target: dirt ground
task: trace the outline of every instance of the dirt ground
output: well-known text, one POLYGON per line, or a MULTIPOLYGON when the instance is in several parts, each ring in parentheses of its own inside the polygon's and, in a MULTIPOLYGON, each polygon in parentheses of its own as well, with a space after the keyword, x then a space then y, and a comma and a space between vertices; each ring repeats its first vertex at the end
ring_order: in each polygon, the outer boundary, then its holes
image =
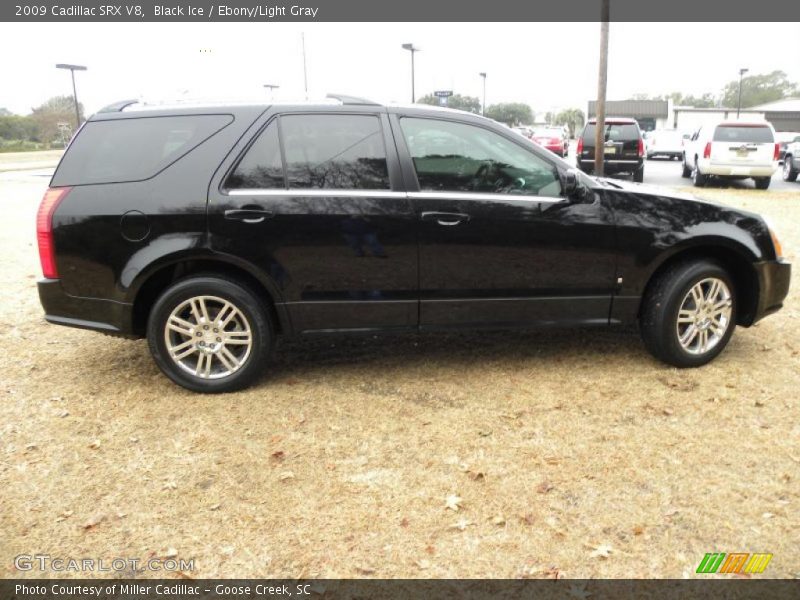
MULTIPOLYGON (((245 392, 221 396, 198 396, 177 388, 158 372, 143 341, 127 341, 45 324, 34 286, 40 271, 34 239, 34 213, 48 178, 32 173, 5 173, 0 180, 0 257, 0 373, 0 577, 42 576, 14 570, 14 557, 20 554, 104 558, 174 557, 195 562, 189 577, 691 577, 705 552, 773 552, 765 577, 798 577, 800 537, 800 310, 797 275, 785 309, 750 329, 739 328, 725 353, 705 369, 681 371, 661 365, 647 354, 635 331, 583 330, 341 339, 283 343, 259 385, 245 392)), ((767 214, 778 224, 789 259, 796 264, 800 242, 800 183, 796 193, 708 190, 702 195, 767 214)))

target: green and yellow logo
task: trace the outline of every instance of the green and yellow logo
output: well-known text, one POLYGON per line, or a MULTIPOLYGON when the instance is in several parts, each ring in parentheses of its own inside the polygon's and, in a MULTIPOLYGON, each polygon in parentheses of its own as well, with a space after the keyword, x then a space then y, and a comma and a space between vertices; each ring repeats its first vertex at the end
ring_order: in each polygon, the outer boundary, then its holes
POLYGON ((773 554, 765 553, 756 553, 752 554, 746 553, 706 553, 695 573, 708 574, 720 573, 727 574, 736 574, 741 573, 754 574, 763 572, 773 557, 773 554))

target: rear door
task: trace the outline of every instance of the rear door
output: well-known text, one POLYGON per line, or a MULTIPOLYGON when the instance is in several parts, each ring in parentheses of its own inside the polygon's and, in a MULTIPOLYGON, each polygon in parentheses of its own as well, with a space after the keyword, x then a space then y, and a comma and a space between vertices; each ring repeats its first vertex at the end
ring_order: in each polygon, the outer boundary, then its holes
POLYGON ((288 313, 295 332, 417 328, 417 254, 415 217, 401 183, 397 161, 386 113, 378 110, 328 113, 285 112, 270 116, 250 142, 243 140, 211 184, 208 211, 212 250, 251 267, 272 283, 288 313))
POLYGON ((716 127, 713 135, 710 158, 713 163, 735 166, 751 167, 772 165, 775 151, 775 143, 773 130, 767 123, 757 124, 733 123, 729 124, 721 124, 716 127))

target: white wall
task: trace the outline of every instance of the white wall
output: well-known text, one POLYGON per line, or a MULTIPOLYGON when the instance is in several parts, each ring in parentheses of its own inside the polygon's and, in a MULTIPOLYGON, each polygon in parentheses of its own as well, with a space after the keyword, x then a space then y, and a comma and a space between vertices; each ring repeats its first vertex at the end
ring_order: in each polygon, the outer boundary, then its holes
MULTIPOLYGON (((692 132, 702 125, 712 125, 723 120, 736 120, 736 110, 695 111, 676 109, 675 113, 677 116, 677 125, 676 129, 683 132, 692 132)), ((744 112, 740 115, 742 120, 765 120, 765 113, 744 112)))

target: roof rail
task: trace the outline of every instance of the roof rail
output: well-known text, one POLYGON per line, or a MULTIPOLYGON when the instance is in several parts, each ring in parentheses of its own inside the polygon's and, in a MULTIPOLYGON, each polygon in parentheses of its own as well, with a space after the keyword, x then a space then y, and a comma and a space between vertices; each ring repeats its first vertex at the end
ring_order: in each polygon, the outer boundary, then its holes
POLYGON ((116 102, 108 105, 96 112, 100 113, 121 112, 128 106, 134 104, 139 103, 139 99, 130 99, 116 102))
POLYGON ((340 101, 344 105, 359 105, 376 106, 380 106, 380 104, 370 100, 358 97, 340 94, 335 94, 329 93, 326 97, 340 101))

